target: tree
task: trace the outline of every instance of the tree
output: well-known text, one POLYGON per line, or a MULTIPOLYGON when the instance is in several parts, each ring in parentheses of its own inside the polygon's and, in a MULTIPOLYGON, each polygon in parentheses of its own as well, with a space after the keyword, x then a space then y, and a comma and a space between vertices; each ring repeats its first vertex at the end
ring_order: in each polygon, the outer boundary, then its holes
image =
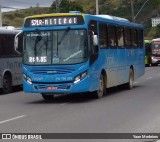
POLYGON ((147 37, 147 39, 160 38, 160 24, 159 24, 155 27, 148 28, 150 29, 147 31, 146 39, 147 37))
POLYGON ((158 0, 151 0, 151 3, 154 5, 160 5, 160 1, 158 0))
POLYGON ((66 0, 62 0, 59 6, 59 8, 57 12, 56 6, 57 6, 55 1, 53 2, 51 6, 49 11, 52 13, 60 12, 61 13, 68 13, 70 11, 79 11, 83 12, 83 9, 81 5, 78 4, 80 3, 73 1, 74 2, 66 0))

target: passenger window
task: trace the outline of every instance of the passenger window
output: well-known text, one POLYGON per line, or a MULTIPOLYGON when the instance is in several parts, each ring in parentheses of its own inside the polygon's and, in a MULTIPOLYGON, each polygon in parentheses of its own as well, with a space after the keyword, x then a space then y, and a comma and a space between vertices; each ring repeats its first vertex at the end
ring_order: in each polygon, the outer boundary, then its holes
POLYGON ((113 48, 117 46, 116 42, 117 44, 116 39, 116 27, 114 26, 110 26, 112 25, 108 26, 109 38, 109 45, 112 49, 113 48))
POLYGON ((138 46, 137 41, 137 30, 136 29, 132 29, 132 47, 137 47, 138 46))
POLYGON ((118 43, 118 47, 123 48, 124 48, 124 29, 122 27, 118 27, 117 30, 117 35, 118 43))
POLYGON ((125 43, 125 47, 129 48, 130 46, 131 48, 131 32, 130 28, 125 28, 124 32, 125 38, 124 36, 125 41, 124 39, 125 43))
POLYGON ((107 25, 101 23, 100 22, 99 27, 100 35, 99 33, 100 44, 100 48, 107 48, 107 25))
POLYGON ((137 33, 138 45, 138 47, 143 48, 143 31, 142 30, 138 30, 137 33))

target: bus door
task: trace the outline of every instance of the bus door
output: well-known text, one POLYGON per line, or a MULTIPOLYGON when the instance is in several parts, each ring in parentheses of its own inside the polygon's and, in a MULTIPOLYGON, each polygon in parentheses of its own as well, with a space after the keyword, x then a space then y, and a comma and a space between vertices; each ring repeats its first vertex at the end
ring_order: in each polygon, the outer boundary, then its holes
POLYGON ((98 38, 97 25, 97 21, 91 20, 89 23, 88 28, 89 40, 89 44, 90 48, 89 46, 90 60, 90 75, 92 76, 91 80, 92 84, 90 89, 93 90, 95 90, 96 87, 98 89, 99 86, 96 84, 98 84, 97 80, 98 81, 97 77, 98 75, 98 70, 100 67, 99 63, 98 62, 99 49, 98 48, 98 38))

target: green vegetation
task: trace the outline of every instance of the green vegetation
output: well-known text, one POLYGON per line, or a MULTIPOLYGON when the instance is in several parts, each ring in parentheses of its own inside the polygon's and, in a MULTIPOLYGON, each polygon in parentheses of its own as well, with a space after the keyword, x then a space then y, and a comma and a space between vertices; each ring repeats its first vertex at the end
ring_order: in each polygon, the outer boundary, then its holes
POLYGON ((67 0, 62 0, 59 6, 59 10, 56 9, 56 2, 54 1, 50 7, 49 12, 52 13, 60 12, 61 13, 67 13, 69 11, 79 11, 84 12, 82 6, 77 3, 78 2, 72 1, 68 2, 67 0))
MULTIPOLYGON (((138 12, 146 1, 147 0, 132 0, 134 3, 133 2, 134 11, 134 15, 132 14, 131 9, 131 0, 103 0, 99 0, 99 13, 102 14, 107 14, 120 17, 126 18, 130 20, 132 19, 132 16, 136 17, 135 21, 138 23, 143 24, 145 27, 145 34, 147 39, 155 38, 156 37, 160 36, 160 26, 158 26, 154 28, 151 27, 151 18, 156 17, 160 14, 160 0, 149 0, 143 8, 138 14, 138 12)), ((51 6, 47 8, 33 7, 27 8, 29 9, 18 10, 11 12, 7 12, 3 13, 3 25, 11 25, 20 27, 22 26, 24 17, 37 14, 48 13, 55 13, 56 11, 55 3, 54 0, 51 6)), ((95 14, 96 9, 95 8, 95 4, 96 0, 90 1, 92 0, 81 0, 83 1, 77 0, 70 0, 70 3, 66 0, 62 0, 60 7, 59 12, 65 12, 77 10, 81 11, 85 13, 95 14)))
POLYGON ((46 8, 40 7, 42 8, 38 7, 31 7, 27 9, 15 10, 17 11, 6 12, 2 14, 3 22, 4 27, 6 25, 11 25, 17 27, 22 27, 23 23, 23 21, 24 17, 38 14, 42 14, 49 13, 49 8, 44 7, 46 8))

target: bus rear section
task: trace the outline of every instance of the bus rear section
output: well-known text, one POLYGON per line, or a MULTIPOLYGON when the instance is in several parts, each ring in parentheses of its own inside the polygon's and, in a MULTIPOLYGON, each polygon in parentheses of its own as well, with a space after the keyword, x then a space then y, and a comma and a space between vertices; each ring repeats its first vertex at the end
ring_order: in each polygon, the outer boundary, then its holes
MULTIPOLYGON (((3 93, 8 93, 12 92, 14 86, 18 86, 22 85, 22 57, 15 52, 14 47, 14 38, 17 33, 21 31, 21 29, 15 28, 11 26, 7 26, 5 27, 0 27, 0 89, 1 89, 3 93)), ((23 41, 20 36, 19 47, 21 50, 22 53, 22 47, 23 41)))

